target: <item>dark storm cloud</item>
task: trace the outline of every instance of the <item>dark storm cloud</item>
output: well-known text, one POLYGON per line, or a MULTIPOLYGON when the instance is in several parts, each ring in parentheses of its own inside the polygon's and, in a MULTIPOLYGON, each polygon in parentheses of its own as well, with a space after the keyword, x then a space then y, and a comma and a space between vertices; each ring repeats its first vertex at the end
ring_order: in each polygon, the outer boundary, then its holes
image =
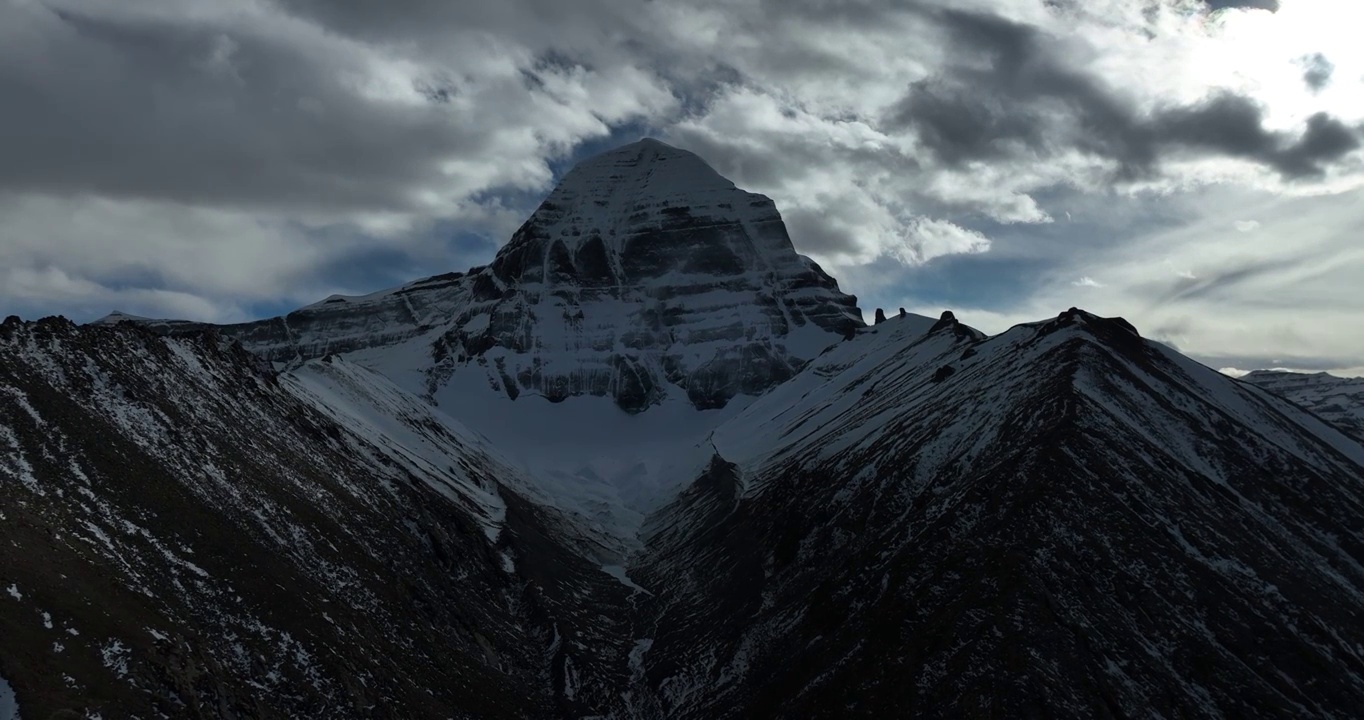
MULTIPOLYGON (((724 57, 685 60, 667 31, 643 26, 643 0, 526 1, 493 3, 405 0, 400 7, 352 0, 283 0, 286 13, 262 26, 115 10, 50 11, 38 3, 0 11, 0 23, 12 29, 0 37, 0 95, 8 99, 0 120, 0 190, 163 199, 186 203, 407 212, 417 195, 446 183, 445 164, 452 158, 487 161, 470 175, 516 166, 493 150, 501 133, 518 133, 566 155, 585 133, 571 133, 564 141, 541 141, 538 127, 514 127, 543 115, 543 105, 527 99, 552 93, 542 73, 628 66, 644 67, 676 93, 683 116, 703 116, 714 99, 751 80, 724 57), (415 45, 434 71, 406 80, 414 103, 394 102, 359 91, 348 75, 364 74, 337 38, 355 38, 378 47, 415 45), (463 44, 444 40, 455 30, 475 31, 498 47, 528 51, 518 81, 501 85, 468 77, 469 57, 448 55, 463 44)), ((767 48, 762 58, 789 73, 856 77, 849 59, 812 42, 795 42, 821 28, 863 33, 905 16, 941 26, 959 40, 953 51, 964 55, 941 75, 915 84, 892 119, 917 131, 934 153, 951 164, 1078 149, 1117 161, 1127 177, 1148 174, 1162 155, 1179 147, 1256 159, 1294 177, 1310 176, 1351 148, 1348 128, 1325 116, 1298 142, 1258 130, 1258 109, 1226 99, 1143 118, 1110 90, 1082 72, 1037 29, 991 16, 937 11, 932 3, 766 2, 735 16, 734 24, 767 48), (973 53, 989 60, 984 68, 970 61, 973 53), (769 21, 780 8, 781 30, 769 21)), ((778 177, 796 159, 828 163, 828 153, 794 152, 774 145, 770 158, 747 152, 745 180, 761 184, 778 177)), ((576 110, 589 121, 600 109, 586 105, 576 110)), ((686 15, 715 9, 700 5, 677 10, 686 15)), ((860 162, 845 149, 839 162, 860 162)))
POLYGON ((1279 0, 1203 0, 1212 10, 1233 9, 1261 9, 1276 12, 1280 9, 1280 4, 1279 0))
POLYGON ((1069 59, 1054 49, 1049 37, 1036 28, 995 16, 948 10, 939 16, 940 25, 954 38, 959 57, 943 74, 913 83, 908 94, 889 118, 891 122, 914 128, 932 150, 949 163, 1000 158, 1024 151, 1052 153, 1076 143, 1091 151, 1122 158, 1125 163, 1145 165, 1149 161, 1136 139, 1132 113, 1093 79, 1071 68, 1069 59), (1064 136, 1056 131, 1067 124, 1064 136))
POLYGON ((1360 144, 1359 131, 1324 113, 1317 113, 1308 118, 1306 131, 1298 142, 1283 150, 1276 160, 1286 174, 1297 176, 1307 176, 1319 174, 1323 166, 1359 148, 1360 144))
POLYGON ((913 130, 939 159, 951 165, 1058 153, 1074 149, 1115 162, 1121 177, 1138 178, 1155 174, 1163 157, 1190 154, 1235 157, 1269 166, 1290 180, 1320 176, 1326 167, 1358 147, 1358 132, 1324 113, 1313 116, 1298 137, 1264 128, 1264 109, 1250 99, 1226 92, 1215 93, 1198 103, 1143 112, 1114 89, 1077 69, 1057 40, 1035 27, 988 15, 948 10, 939 16, 942 26, 956 41, 963 54, 940 74, 911 84, 907 95, 890 114, 888 122, 913 130))
MULTIPOLYGON (((334 215, 338 213, 453 214, 471 194, 491 188, 539 189, 550 179, 546 162, 568 153, 582 139, 608 134, 611 125, 668 103, 669 94, 640 73, 613 67, 601 74, 544 52, 539 63, 515 42, 479 32, 444 43, 444 55, 434 56, 420 43, 362 43, 327 27, 279 13, 275 5, 69 5, 57 2, 0 4, 0 152, 0 191, 165 201, 201 206, 334 215), (549 87, 528 87, 518 67, 548 80, 549 87), (614 91, 603 101, 592 89, 606 86, 614 91)), ((446 24, 447 35, 460 29, 446 24)))
POLYGON ((1336 68, 1322 53, 1316 53, 1305 57, 1301 61, 1304 68, 1303 79, 1308 88, 1315 92, 1320 92, 1329 84, 1336 68))
MULTIPOLYGON (((210 27, 156 22, 135 24, 65 12, 30 16, 29 48, 10 43, 0 49, 0 97, 6 98, 0 129, 5 160, 0 166, 0 187, 56 193, 166 198, 187 202, 270 203, 359 207, 403 207, 405 189, 436 174, 436 158, 479 147, 489 139, 475 124, 452 124, 442 113, 442 102, 401 106, 367 101, 338 81, 345 59, 312 54, 280 42, 245 32, 225 34, 210 27)), ((430 99, 448 98, 449 92, 434 86, 421 91, 430 99)))

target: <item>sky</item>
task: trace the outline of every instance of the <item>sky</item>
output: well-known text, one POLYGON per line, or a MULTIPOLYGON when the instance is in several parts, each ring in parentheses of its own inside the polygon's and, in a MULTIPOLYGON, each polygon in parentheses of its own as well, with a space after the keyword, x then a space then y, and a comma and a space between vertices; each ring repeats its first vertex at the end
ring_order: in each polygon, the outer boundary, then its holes
POLYGON ((1364 42, 1364 4, 1356 0, 500 0, 0 0, 0 315, 65 315, 81 322, 117 311, 226 323, 277 314, 336 293, 357 294, 487 262, 575 160, 648 135, 696 153, 739 186, 774 198, 798 250, 817 259, 862 305, 934 315, 945 309, 988 333, 1075 307, 1127 318, 1142 332, 1218 369, 1276 367, 1364 375, 1364 42))

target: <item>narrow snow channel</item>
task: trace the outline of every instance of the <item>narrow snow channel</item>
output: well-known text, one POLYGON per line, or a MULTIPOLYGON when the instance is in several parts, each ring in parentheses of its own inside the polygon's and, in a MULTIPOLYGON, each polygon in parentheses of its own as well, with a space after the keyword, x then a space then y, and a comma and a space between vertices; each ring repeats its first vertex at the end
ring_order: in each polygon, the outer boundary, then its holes
POLYGON ((639 585, 629 578, 624 567, 619 565, 603 565, 601 568, 605 573, 615 578, 624 585, 637 592, 641 592, 647 595, 653 595, 653 593, 645 588, 639 585))
POLYGON ((17 700, 13 690, 6 680, 0 676, 0 720, 20 720, 17 700))

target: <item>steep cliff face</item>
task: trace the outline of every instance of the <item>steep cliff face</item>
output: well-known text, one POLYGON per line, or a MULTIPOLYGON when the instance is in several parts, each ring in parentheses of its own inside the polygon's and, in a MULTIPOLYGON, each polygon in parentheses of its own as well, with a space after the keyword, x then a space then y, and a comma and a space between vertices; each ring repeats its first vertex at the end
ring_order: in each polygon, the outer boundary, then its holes
POLYGON ((807 258, 797 255, 771 199, 739 190, 694 155, 648 139, 587 160, 572 170, 498 254, 486 278, 480 277, 478 300, 492 300, 468 309, 468 318, 451 326, 437 341, 443 360, 434 373, 436 380, 472 365, 481 367, 509 393, 531 392, 556 401, 575 395, 611 396, 626 411, 641 411, 679 390, 699 409, 722 407, 737 395, 757 395, 790 377, 808 359, 862 325, 854 299, 839 292, 836 282, 807 258))
MULTIPOLYGON (((428 396, 464 374, 510 398, 537 394, 555 403, 577 395, 608 397, 627 412, 637 413, 677 395, 699 409, 722 408, 738 395, 756 396, 792 376, 804 363, 863 324, 854 298, 839 291, 837 283, 811 260, 797 254, 772 200, 737 188, 692 154, 653 140, 643 140, 583 161, 568 174, 487 267, 433 277, 393 290, 355 298, 335 297, 278 318, 219 329, 272 361, 288 363, 339 353, 407 344, 407 351, 384 356, 386 374, 422 375, 428 396)), ((194 323, 136 320, 166 333, 198 329, 194 323)))

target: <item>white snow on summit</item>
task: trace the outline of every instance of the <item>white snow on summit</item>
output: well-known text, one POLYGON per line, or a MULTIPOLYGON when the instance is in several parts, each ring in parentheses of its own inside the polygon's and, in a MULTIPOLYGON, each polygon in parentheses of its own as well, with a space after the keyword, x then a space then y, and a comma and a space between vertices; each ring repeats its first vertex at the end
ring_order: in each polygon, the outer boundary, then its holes
MULTIPOLYGON (((574 249, 595 234, 600 235, 618 256, 629 236, 653 228, 668 210, 688 209, 692 215, 713 215, 746 223, 781 221, 774 204, 767 197, 740 190, 696 155, 647 138, 583 161, 570 170, 546 199, 538 214, 553 218, 549 234, 574 249)), ((778 251, 790 250, 786 247, 765 248, 778 251)))

